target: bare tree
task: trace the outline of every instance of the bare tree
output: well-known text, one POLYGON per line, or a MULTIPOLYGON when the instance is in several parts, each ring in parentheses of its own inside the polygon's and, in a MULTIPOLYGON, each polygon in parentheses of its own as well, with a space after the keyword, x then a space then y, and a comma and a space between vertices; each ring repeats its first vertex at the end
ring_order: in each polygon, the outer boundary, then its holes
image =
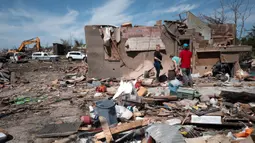
MULTIPOLYGON (((233 16, 233 20, 239 32, 239 37, 237 38, 241 39, 243 34, 245 23, 246 20, 250 17, 252 9, 254 8, 254 5, 250 3, 250 0, 229 0, 227 4, 228 7, 233 16)), ((236 39, 237 37, 237 32, 236 34, 236 39)))
POLYGON ((62 45, 67 46, 65 47, 71 46, 70 41, 69 40, 61 39, 60 40, 62 45))
POLYGON ((248 0, 248 1, 245 7, 243 12, 241 14, 240 12, 241 19, 240 28, 239 39, 243 38, 242 37, 245 25, 245 21, 251 16, 251 12, 254 7, 254 5, 250 5, 250 1, 248 0))
POLYGON ((203 14, 200 14, 200 18, 211 24, 221 24, 226 23, 228 18, 226 14, 225 13, 225 6, 226 8, 224 1, 225 0, 220 0, 220 8, 216 9, 214 9, 214 14, 212 16, 208 16, 203 14))
POLYGON ((228 22, 229 21, 233 21, 236 27, 235 40, 236 42, 238 37, 238 39, 241 39, 245 30, 244 31, 245 25, 245 21, 250 17, 253 7, 254 9, 254 4, 250 3, 251 0, 219 0, 220 4, 220 8, 214 10, 214 15, 209 16, 207 15, 201 14, 201 19, 211 24, 223 24, 228 22), (236 34, 238 33, 239 35, 236 34))

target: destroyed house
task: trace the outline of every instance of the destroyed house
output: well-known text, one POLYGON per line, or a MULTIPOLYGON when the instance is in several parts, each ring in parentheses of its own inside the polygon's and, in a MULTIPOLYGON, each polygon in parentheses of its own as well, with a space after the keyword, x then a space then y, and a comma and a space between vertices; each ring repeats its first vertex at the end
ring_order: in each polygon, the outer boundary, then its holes
POLYGON ((147 71, 153 69, 153 54, 158 43, 161 47, 161 51, 163 58, 162 62, 163 68, 160 74, 166 74, 170 66, 169 54, 178 55, 184 43, 188 43, 190 45, 190 49, 193 53, 192 64, 192 72, 202 74, 208 71, 219 61, 231 64, 231 69, 235 70, 234 66, 241 58, 242 53, 246 53, 251 51, 253 47, 247 46, 239 46, 235 45, 235 24, 227 24, 211 25, 204 22, 190 12, 185 13, 186 18, 176 21, 164 21, 163 25, 161 21, 159 21, 153 26, 134 26, 130 23, 126 23, 118 27, 110 25, 86 25, 85 30, 89 70, 89 77, 103 78, 112 77, 124 77, 130 79, 134 79, 140 77, 147 71))

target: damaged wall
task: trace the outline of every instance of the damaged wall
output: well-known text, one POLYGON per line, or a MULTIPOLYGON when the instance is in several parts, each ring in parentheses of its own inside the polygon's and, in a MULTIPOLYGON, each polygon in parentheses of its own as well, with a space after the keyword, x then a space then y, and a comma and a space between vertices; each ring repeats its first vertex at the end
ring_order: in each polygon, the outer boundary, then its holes
POLYGON ((100 34, 99 30, 99 26, 95 26, 91 25, 92 26, 85 26, 86 41, 88 53, 87 51, 88 58, 89 70, 89 77, 104 78, 112 77, 116 77, 135 78, 143 74, 145 71, 153 68, 153 57, 154 51, 125 51, 125 44, 128 38, 139 37, 156 37, 160 38, 165 46, 165 50, 162 50, 163 60, 163 65, 164 69, 160 73, 166 73, 170 66, 169 63, 169 54, 175 54, 176 50, 176 42, 167 34, 166 30, 162 27, 121 27, 121 41, 118 45, 120 52, 121 60, 118 62, 111 62, 104 59, 105 52, 103 46, 103 40, 100 34))
POLYGON ((198 73, 201 75, 202 75, 206 72, 211 71, 213 66, 219 61, 223 63, 226 63, 233 64, 240 61, 243 57, 243 53, 250 52, 252 51, 252 47, 250 46, 231 46, 233 47, 225 48, 202 48, 196 49, 196 54, 195 61, 196 65, 193 69, 193 73, 198 73))
POLYGON ((203 37, 204 35, 204 40, 209 40, 210 42, 211 38, 211 29, 208 25, 208 24, 202 21, 197 17, 190 12, 187 12, 187 21, 186 25, 187 24, 189 29, 195 29, 195 31, 201 33, 202 35, 203 37))
POLYGON ((87 46, 87 50, 89 69, 89 77, 103 78, 108 77, 118 77, 121 75, 120 72, 120 62, 109 62, 105 60, 105 52, 103 46, 104 43, 100 35, 99 28, 98 26, 85 26, 86 42, 87 46))
POLYGON ((210 28, 211 26, 212 32, 212 39, 214 44, 223 44, 225 43, 226 45, 228 41, 230 45, 233 45, 235 42, 235 38, 236 28, 235 24, 209 24, 210 28))

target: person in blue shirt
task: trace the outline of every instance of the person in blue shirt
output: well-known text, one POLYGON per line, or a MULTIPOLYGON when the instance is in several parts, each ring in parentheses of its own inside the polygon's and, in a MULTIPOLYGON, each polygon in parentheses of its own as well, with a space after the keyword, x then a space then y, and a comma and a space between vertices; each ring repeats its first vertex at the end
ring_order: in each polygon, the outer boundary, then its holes
POLYGON ((170 55, 170 59, 174 62, 174 66, 176 74, 180 73, 179 72, 179 70, 180 58, 176 56, 172 55, 170 55))

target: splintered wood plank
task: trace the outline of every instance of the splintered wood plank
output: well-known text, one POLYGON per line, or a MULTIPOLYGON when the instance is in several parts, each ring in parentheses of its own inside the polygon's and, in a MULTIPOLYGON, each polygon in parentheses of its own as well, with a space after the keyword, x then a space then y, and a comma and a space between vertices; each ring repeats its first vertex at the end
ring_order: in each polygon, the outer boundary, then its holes
POLYGON ((99 118, 103 131, 104 136, 105 134, 106 142, 109 143, 114 140, 113 139, 113 138, 108 124, 105 118, 101 116, 99 118))
MULTIPOLYGON (((124 123, 115 127, 111 128, 110 129, 111 134, 115 134, 119 133, 133 129, 135 129, 135 128, 144 126, 148 125, 148 121, 143 120, 139 120, 137 121, 136 121, 128 123, 124 123)), ((105 138, 106 136, 104 132, 101 132, 97 134, 96 133, 95 138, 98 140, 105 138)))

